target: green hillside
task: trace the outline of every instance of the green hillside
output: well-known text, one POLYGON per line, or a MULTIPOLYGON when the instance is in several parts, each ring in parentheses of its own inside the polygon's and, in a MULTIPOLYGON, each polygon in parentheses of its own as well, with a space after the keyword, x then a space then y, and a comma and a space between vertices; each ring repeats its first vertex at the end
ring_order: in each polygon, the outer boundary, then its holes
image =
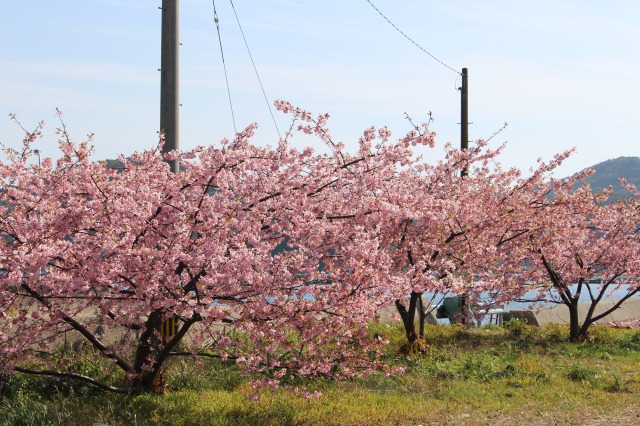
POLYGON ((595 173, 583 180, 589 183, 593 191, 601 191, 610 185, 614 191, 612 201, 620 197, 625 198, 629 197, 629 192, 621 188, 619 178, 624 177, 628 183, 633 183, 640 188, 640 157, 618 157, 618 158, 607 160, 590 167, 595 170, 595 173))

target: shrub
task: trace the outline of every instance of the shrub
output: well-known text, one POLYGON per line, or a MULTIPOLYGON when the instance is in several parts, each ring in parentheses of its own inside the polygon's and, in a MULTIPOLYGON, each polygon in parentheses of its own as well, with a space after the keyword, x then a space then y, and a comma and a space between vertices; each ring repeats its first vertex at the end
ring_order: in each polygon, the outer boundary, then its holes
POLYGON ((504 323, 504 328, 510 332, 514 336, 521 336, 525 334, 527 330, 528 324, 527 319, 523 318, 512 318, 504 323))
POLYGON ((598 375, 596 370, 576 364, 569 369, 567 376, 571 381, 576 382, 586 382, 590 380, 597 379, 598 375))

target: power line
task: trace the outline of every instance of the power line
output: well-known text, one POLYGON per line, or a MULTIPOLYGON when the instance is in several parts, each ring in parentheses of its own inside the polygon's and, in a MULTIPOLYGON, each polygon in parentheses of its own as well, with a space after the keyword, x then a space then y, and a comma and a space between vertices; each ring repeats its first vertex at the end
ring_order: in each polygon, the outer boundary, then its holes
POLYGON ((280 138, 282 138, 278 127, 270 104, 264 88, 259 75, 258 71, 251 53, 244 33, 241 25, 234 5, 233 0, 230 0, 231 5, 239 27, 241 33, 246 47, 250 58, 260 86, 266 103, 268 107, 275 127, 280 138))
POLYGON ((374 5, 370 0, 366 0, 377 12, 381 16, 397 31, 417 47, 433 59, 445 67, 449 69, 457 74, 461 73, 439 59, 425 49, 416 42, 401 30, 374 5))
POLYGON ((214 21, 216 25, 219 42, 220 49, 225 77, 226 82, 229 101, 234 128, 234 132, 237 133, 237 131, 234 112, 233 108, 229 82, 228 77, 224 55, 222 44, 219 24, 219 20, 215 4, 215 0, 212 0, 214 11, 214 21))

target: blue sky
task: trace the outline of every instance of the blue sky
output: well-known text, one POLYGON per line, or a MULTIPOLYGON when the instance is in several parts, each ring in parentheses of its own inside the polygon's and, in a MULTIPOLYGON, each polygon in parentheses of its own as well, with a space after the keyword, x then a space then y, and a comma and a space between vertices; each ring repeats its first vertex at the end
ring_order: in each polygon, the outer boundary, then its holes
MULTIPOLYGON (((549 158, 555 153, 577 145, 578 153, 557 172, 565 176, 603 160, 620 156, 640 156, 638 129, 640 110, 640 3, 634 0, 590 1, 558 0, 412 1, 372 0, 375 5, 412 39, 453 68, 469 67, 470 139, 486 138, 508 121, 509 127, 491 142, 508 142, 501 164, 528 169, 538 157, 549 158)), ((44 155, 56 156, 54 108, 59 107, 75 141, 93 131, 97 159, 111 158, 155 145, 159 126, 160 0, 34 0, 4 2, 0 23, 0 143, 17 147, 22 133, 7 117, 15 112, 27 128, 43 119, 47 124, 46 138, 38 144, 44 155)), ((459 95, 457 74, 430 58, 394 30, 365 0, 274 0, 233 1, 269 100, 285 99, 314 112, 330 112, 333 136, 352 148, 364 128, 387 125, 399 136, 409 129, 404 112, 421 122, 432 110, 439 146, 448 141, 459 144, 459 95)), ((181 149, 210 144, 234 135, 211 0, 181 0, 181 149)), ((261 125, 254 142, 275 145, 278 137, 228 0, 215 0, 238 128, 255 121, 261 125)), ((289 119, 274 111, 280 130, 287 128, 289 119)), ((425 153, 427 160, 439 158, 440 149, 425 153)), ((302 146, 310 142, 297 136, 293 142, 302 146)))

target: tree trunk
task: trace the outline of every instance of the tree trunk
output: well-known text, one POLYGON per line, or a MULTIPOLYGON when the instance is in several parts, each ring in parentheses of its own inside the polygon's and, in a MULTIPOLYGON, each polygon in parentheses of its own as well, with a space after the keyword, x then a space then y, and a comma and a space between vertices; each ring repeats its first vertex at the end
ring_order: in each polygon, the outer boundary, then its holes
POLYGON ((466 327, 469 325, 469 317, 467 297, 466 293, 463 293, 463 294, 459 296, 459 302, 460 322, 461 324, 466 327))
MULTIPOLYGON (((578 304, 577 300, 573 300, 567 304, 569 311, 569 321, 570 331, 569 340, 574 343, 580 339, 581 329, 579 321, 578 310, 578 304)), ((586 328, 584 331, 586 332, 586 328)))
POLYGON ((589 333, 588 335, 588 330, 591 324, 591 322, 585 322, 580 328, 577 338, 578 341, 585 341, 588 339, 589 333))
POLYGON ((418 300, 422 297, 422 293, 412 291, 410 297, 409 306, 408 310, 400 300, 396 300, 395 303, 397 309, 403 322, 404 327, 407 339, 409 344, 413 344, 418 338, 418 334, 416 333, 415 322, 415 317, 418 300))
POLYGON ((141 334, 138 341, 138 346, 135 355, 134 366, 135 376, 130 379, 130 385, 134 388, 138 388, 140 393, 148 393, 153 392, 158 393, 156 389, 161 367, 163 362, 158 363, 157 356, 161 346, 161 342, 157 337, 156 333, 160 328, 162 321, 162 310, 155 310, 149 316, 146 322, 145 329, 141 334), (150 358, 154 359, 150 371, 143 368, 150 362, 150 358))
POLYGON ((147 371, 139 374, 138 376, 131 380, 131 387, 135 389, 134 393, 139 393, 141 394, 146 393, 163 394, 166 387, 166 372, 162 371, 160 367, 154 369, 151 371, 147 371))
POLYGON ((426 316, 426 312, 423 301, 422 295, 420 295, 418 299, 418 309, 419 331, 419 337, 420 339, 424 339, 425 326, 426 316))

